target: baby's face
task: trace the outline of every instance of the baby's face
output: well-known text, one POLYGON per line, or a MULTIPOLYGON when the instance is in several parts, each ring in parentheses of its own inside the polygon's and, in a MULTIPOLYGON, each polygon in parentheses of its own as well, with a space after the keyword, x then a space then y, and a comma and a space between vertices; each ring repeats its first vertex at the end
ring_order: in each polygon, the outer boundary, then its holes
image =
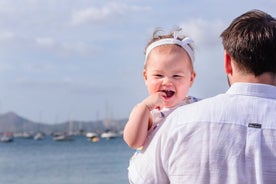
POLYGON ((195 75, 191 62, 187 54, 184 49, 178 46, 174 45, 163 45, 153 49, 149 54, 144 73, 144 77, 146 85, 148 89, 149 95, 158 92, 164 92, 165 103, 165 107, 172 107, 176 105, 186 97, 189 89, 194 81, 195 75))

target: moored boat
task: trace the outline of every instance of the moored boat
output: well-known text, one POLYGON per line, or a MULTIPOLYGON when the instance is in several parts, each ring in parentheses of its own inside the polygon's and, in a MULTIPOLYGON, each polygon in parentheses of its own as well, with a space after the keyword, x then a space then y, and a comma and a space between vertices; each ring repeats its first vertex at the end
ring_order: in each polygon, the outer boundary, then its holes
POLYGON ((72 136, 65 133, 63 133, 57 134, 59 133, 53 135, 53 140, 58 141, 73 141, 73 140, 72 136))
POLYGON ((44 135, 45 136, 42 132, 38 132, 34 135, 33 139, 36 140, 40 140, 44 139, 44 135))
POLYGON ((99 134, 94 132, 88 132, 87 134, 86 132, 86 136, 90 141, 94 142, 98 142, 100 139, 99 134))
POLYGON ((4 133, 1 137, 0 141, 3 142, 12 142, 13 141, 13 137, 12 133, 8 132, 4 133))
POLYGON ((116 132, 110 131, 106 131, 108 132, 105 132, 101 134, 101 138, 110 139, 117 138, 119 136, 116 132))

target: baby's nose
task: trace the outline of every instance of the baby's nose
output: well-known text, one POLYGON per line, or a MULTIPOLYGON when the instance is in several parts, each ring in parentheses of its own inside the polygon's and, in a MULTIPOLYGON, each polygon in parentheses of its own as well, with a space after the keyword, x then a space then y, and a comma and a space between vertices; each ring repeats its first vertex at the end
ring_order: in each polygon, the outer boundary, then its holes
POLYGON ((170 77, 164 77, 163 82, 163 84, 171 84, 171 80, 170 77))

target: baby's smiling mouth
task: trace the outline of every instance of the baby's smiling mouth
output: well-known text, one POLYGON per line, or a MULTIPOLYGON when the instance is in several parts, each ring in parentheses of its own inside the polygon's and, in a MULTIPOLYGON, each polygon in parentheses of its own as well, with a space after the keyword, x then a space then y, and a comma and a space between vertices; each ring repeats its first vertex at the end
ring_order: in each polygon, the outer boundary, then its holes
POLYGON ((163 90, 161 91, 165 93, 167 98, 173 97, 172 96, 176 93, 174 91, 168 90, 163 90))

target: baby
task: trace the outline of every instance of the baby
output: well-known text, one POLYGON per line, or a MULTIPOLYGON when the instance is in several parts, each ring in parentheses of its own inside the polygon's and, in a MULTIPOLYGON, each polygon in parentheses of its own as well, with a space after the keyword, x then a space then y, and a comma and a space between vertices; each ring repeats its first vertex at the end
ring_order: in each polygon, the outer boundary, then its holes
POLYGON ((144 144, 148 134, 149 130, 153 129, 177 107, 197 101, 197 99, 193 97, 187 97, 187 94, 194 81, 196 74, 193 67, 194 57, 194 52, 191 45, 193 41, 189 37, 180 36, 181 28, 169 34, 163 35, 158 34, 160 31, 154 31, 152 40, 151 40, 146 47, 146 53, 143 74, 144 80, 149 93, 148 97, 134 107, 129 117, 129 119, 124 129, 124 141, 132 148, 141 148, 144 144))

